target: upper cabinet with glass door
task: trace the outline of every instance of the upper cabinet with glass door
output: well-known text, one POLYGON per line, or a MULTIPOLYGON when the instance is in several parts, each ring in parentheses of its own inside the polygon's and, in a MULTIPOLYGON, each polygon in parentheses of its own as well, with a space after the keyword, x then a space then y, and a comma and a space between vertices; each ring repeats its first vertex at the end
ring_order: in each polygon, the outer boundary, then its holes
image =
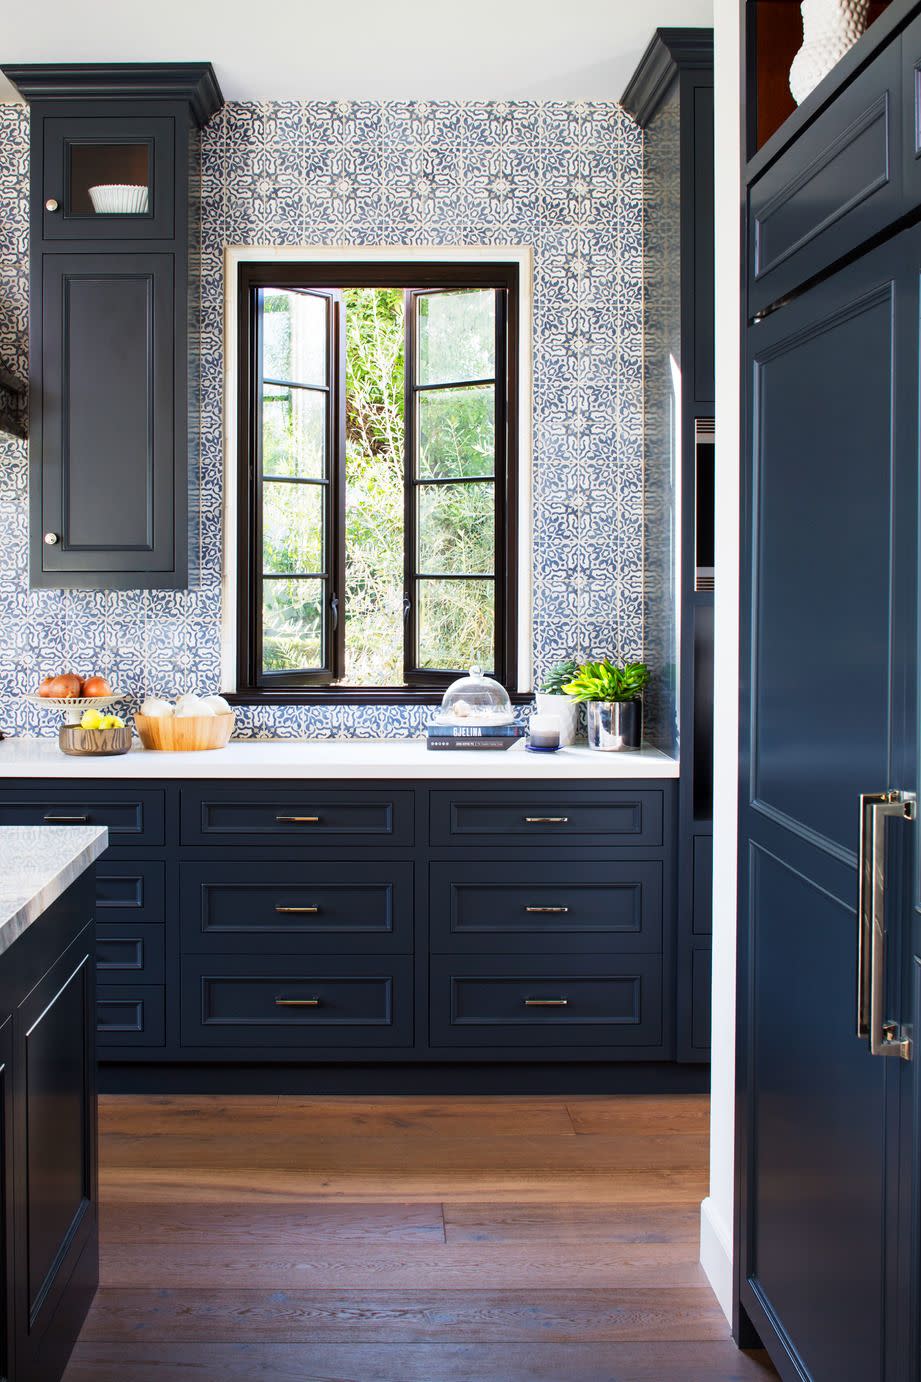
POLYGON ((175 192, 174 162, 175 122, 171 117, 133 115, 115 110, 101 118, 48 117, 44 120, 41 201, 44 240, 122 240, 174 238, 175 192))

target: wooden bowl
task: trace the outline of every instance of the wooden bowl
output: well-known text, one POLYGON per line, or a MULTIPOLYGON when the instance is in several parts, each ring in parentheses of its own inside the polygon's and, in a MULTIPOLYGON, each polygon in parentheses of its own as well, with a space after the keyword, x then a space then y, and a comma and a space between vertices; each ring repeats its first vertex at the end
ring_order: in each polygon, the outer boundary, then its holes
POLYGON ((73 756, 109 756, 127 753, 131 747, 132 733, 130 727, 103 729, 85 729, 78 725, 65 724, 59 727, 59 747, 66 754, 73 756))
POLYGON ((235 724, 235 714, 231 712, 208 716, 178 717, 174 716, 154 717, 135 714, 134 721, 144 748, 150 750, 186 752, 223 748, 230 740, 235 724))

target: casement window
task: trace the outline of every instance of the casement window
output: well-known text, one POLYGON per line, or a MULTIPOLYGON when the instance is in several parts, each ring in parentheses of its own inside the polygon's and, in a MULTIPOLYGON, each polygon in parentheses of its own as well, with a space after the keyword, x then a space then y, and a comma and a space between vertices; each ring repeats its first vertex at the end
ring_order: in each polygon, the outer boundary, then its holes
POLYGON ((238 691, 254 699, 437 699, 445 684, 476 663, 514 691, 515 641, 518 266, 500 264, 245 264, 239 266, 239 392, 238 691))

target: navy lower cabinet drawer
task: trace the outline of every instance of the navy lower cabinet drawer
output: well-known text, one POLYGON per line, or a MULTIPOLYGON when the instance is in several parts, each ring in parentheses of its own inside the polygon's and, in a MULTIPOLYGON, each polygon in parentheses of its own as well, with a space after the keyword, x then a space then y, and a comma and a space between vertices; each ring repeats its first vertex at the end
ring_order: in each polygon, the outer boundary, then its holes
POLYGON ((97 1025, 97 1044, 100 1049, 120 1047, 148 1046, 152 1047, 163 1046, 165 1038, 165 1003, 163 986, 139 984, 130 986, 112 985, 99 983, 97 987, 96 1007, 97 1025))
POLYGON ((750 261, 749 308, 753 314, 774 303, 896 220, 902 211, 902 108, 900 43, 892 43, 809 125, 752 186, 750 194, 750 261))
POLYGON ((632 789, 570 790, 552 788, 540 793, 530 790, 432 791, 430 802, 430 841, 433 846, 472 844, 491 846, 536 844, 542 848, 575 844, 656 847, 663 843, 663 794, 661 790, 632 789))
POLYGON ((336 791, 323 786, 298 790, 250 790, 244 785, 221 785, 210 788, 183 787, 181 795, 181 840, 186 845, 229 844, 292 844, 305 846, 359 843, 404 846, 413 844, 413 795, 411 791, 336 791))
POLYGON ((39 789, 17 789, 10 794, 0 793, 0 825, 80 824, 108 827, 110 847, 135 846, 162 846, 164 842, 164 795, 162 791, 126 791, 100 789, 98 793, 43 788, 39 789))
POLYGON ((181 928, 183 953, 272 952, 276 953, 413 952, 413 864, 357 861, 330 863, 308 861, 296 863, 184 862, 181 866, 181 928))
POLYGON ((96 921, 96 959, 98 982, 108 985, 125 983, 163 984, 165 977, 164 944, 164 927, 156 925, 128 925, 96 921))
POLYGON ((500 956, 479 956, 476 960, 434 956, 431 961, 430 1036, 431 1046, 546 1047, 605 1046, 654 1047, 662 1041, 662 964, 659 956, 597 956, 579 961, 560 955, 525 959, 500 956))
POLYGON ((124 861, 107 852, 96 864, 96 909, 97 921, 124 924, 163 924, 165 919, 165 864, 160 861, 124 861))
POLYGON ((430 945, 433 953, 575 953, 613 950, 659 952, 662 946, 663 896, 662 864, 656 860, 633 862, 509 862, 433 863, 430 867, 430 945))
POLYGON ((404 1047, 412 1044, 412 960, 406 956, 383 960, 351 955, 288 958, 273 968, 271 957, 252 954, 227 956, 211 962, 200 957, 185 957, 182 962, 181 1027, 183 1046, 275 1047, 279 1049, 372 1046, 404 1047))

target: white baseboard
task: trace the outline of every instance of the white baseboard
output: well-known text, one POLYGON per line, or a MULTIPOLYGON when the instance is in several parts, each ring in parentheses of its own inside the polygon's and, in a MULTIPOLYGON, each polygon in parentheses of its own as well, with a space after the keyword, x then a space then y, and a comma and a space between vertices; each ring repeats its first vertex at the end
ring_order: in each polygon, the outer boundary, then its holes
POLYGON ((701 1204, 700 1239, 700 1261, 720 1306, 730 1323, 732 1319, 732 1241, 731 1226, 726 1224, 716 1210, 712 1199, 708 1196, 701 1204))

